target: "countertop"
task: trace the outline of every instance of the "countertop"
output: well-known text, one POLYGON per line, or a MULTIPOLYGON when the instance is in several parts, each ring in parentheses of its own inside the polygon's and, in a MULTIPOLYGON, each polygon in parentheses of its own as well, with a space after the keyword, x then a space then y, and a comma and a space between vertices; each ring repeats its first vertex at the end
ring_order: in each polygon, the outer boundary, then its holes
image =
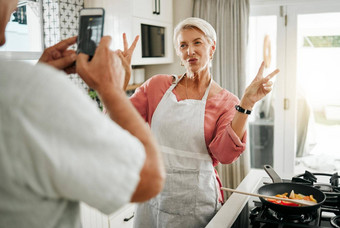
MULTIPOLYGON (((232 194, 222 207, 213 218, 205 228, 222 228, 231 227, 247 202, 249 198, 249 196, 238 194, 232 194)), ((268 177, 265 171, 261 169, 251 169, 247 176, 243 180, 237 188, 237 190, 242 191, 249 192, 253 192, 263 177, 268 177)))

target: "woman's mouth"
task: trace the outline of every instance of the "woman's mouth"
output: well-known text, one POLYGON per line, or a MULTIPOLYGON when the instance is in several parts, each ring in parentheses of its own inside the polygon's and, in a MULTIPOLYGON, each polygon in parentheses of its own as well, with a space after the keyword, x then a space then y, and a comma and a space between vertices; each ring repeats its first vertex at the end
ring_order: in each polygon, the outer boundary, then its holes
POLYGON ((191 58, 186 61, 190 64, 194 64, 199 60, 195 58, 191 58))

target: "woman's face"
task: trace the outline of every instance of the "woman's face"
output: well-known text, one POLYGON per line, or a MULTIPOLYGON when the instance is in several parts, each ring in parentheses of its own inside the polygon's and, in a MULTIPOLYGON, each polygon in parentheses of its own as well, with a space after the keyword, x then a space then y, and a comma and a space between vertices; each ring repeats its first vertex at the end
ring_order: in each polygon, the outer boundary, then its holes
POLYGON ((185 29, 180 32, 178 38, 178 42, 177 53, 181 60, 181 61, 189 72, 196 73, 204 69, 209 68, 209 63, 215 50, 215 44, 211 44, 202 31, 194 28, 185 29))

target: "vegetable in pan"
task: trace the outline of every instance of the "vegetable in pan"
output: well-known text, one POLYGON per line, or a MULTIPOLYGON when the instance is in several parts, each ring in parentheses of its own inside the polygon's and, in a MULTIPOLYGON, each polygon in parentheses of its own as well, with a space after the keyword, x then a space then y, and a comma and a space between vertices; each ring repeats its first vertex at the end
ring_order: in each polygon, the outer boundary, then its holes
MULTIPOLYGON (((277 194, 276 197, 279 197, 285 199, 291 199, 302 200, 311 201, 316 203, 318 202, 314 199, 313 195, 306 196, 302 194, 296 194, 295 195, 294 190, 292 190, 289 195, 289 198, 287 192, 282 194, 277 194)), ((299 204, 293 203, 292 202, 288 202, 283 200, 267 199, 266 200, 272 203, 288 206, 293 206, 297 207, 302 205, 299 204)))

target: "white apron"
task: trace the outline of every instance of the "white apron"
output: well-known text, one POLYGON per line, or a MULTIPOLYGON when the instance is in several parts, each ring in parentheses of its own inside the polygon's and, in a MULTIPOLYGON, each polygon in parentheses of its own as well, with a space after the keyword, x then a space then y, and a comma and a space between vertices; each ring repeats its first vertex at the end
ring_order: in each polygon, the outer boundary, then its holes
POLYGON ((205 227, 219 209, 221 205, 218 201, 218 186, 211 158, 208 152, 205 141, 204 132, 204 123, 205 107, 211 84, 212 79, 202 99, 202 100, 187 99, 178 102, 176 97, 172 91, 178 83, 183 77, 178 80, 176 76, 176 80, 166 92, 157 107, 153 115, 151 123, 151 129, 157 140, 160 146, 166 169, 166 178, 163 191, 154 198, 137 206, 134 225, 135 228, 161 228, 165 227, 170 228, 196 228, 205 227))

